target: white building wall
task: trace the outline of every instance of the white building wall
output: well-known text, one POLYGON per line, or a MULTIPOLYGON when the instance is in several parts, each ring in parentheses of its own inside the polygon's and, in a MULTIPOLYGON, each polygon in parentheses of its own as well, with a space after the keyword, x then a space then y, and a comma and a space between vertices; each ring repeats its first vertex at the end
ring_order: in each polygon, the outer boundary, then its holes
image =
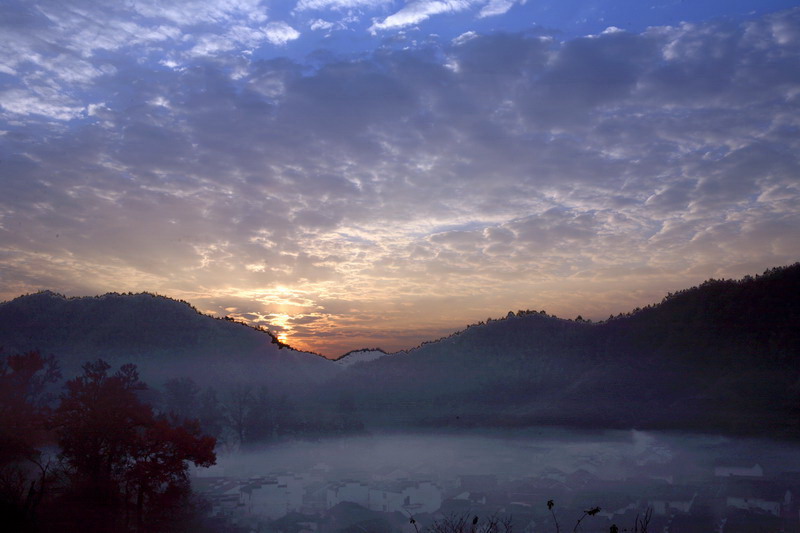
POLYGON ((409 504, 417 506, 418 512, 431 513, 439 509, 442 503, 442 493, 440 488, 436 485, 430 482, 421 482, 416 485, 407 487, 403 492, 404 499, 408 498, 409 504))
POLYGON ((279 518, 287 514, 290 510, 288 494, 285 486, 281 486, 277 481, 269 481, 264 483, 259 487, 252 488, 249 493, 245 492, 244 495, 247 507, 248 513, 253 515, 265 517, 271 519, 279 518))
POLYGON ((648 503, 653 509, 654 514, 661 516, 667 515, 674 511, 678 511, 688 513, 691 509, 694 499, 688 501, 674 500, 670 501, 664 500, 653 500, 648 503))
POLYGON ((653 510, 654 514, 658 516, 662 516, 667 514, 667 502, 660 500, 654 500, 649 502, 653 510))
POLYGON ((375 489, 371 489, 369 495, 369 508, 372 510, 382 512, 394 512, 403 510, 404 497, 402 493, 390 490, 375 489))
POLYGON ((781 507, 780 502, 767 501, 760 498, 728 497, 726 503, 729 506, 745 510, 759 510, 767 512, 775 516, 780 516, 781 507))
POLYGON ((719 466, 714 468, 714 475, 718 477, 738 476, 745 477, 763 477, 763 468, 758 464, 751 467, 733 466, 719 466))
POLYGON ((327 494, 327 507, 329 509, 342 502, 350 502, 358 504, 368 508, 369 506, 369 487, 363 483, 355 482, 346 482, 329 487, 327 494))
POLYGON ((304 488, 304 484, 306 480, 303 476, 291 475, 279 475, 277 478, 278 484, 286 488, 287 504, 289 511, 297 511, 303 506, 304 488))

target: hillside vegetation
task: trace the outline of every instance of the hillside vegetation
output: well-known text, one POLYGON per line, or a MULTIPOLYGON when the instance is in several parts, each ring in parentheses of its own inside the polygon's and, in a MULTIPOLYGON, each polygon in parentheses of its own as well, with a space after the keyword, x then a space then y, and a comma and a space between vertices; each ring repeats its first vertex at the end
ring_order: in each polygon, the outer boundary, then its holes
POLYGON ((551 423, 598 427, 652 427, 788 434, 797 433, 800 402, 800 264, 739 280, 709 280, 700 286, 667 296, 661 303, 598 323, 558 319, 543 312, 519 311, 407 352, 356 365, 335 379, 328 387, 354 391, 357 403, 370 411, 373 423, 467 426, 477 425, 512 426, 551 423))
POLYGON ((377 351, 344 364, 284 346, 266 331, 200 314, 187 303, 148 294, 112 294, 91 298, 67 298, 47 291, 0 304, 0 345, 9 353, 33 350, 56 355, 67 377, 83 363, 101 357, 117 363, 137 363, 145 378, 157 384, 180 377, 225 389, 245 384, 289 397, 295 416, 311 419, 330 409, 368 427, 421 427, 524 426, 547 424, 602 427, 671 428, 794 437, 800 427, 800 263, 739 280, 710 280, 697 287, 670 294, 660 303, 597 323, 553 317, 542 311, 517 311, 405 352, 385 355, 377 351))

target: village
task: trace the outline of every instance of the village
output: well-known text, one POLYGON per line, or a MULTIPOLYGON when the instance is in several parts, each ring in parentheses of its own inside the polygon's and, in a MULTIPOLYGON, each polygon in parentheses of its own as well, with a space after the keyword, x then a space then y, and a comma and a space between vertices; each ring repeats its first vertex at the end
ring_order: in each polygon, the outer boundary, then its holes
POLYGON ((478 518, 478 525, 489 519, 506 520, 515 533, 533 533, 557 531, 571 530, 581 517, 580 532, 634 531, 635 526, 652 533, 800 532, 800 473, 766 469, 759 464, 719 463, 687 473, 671 474, 668 465, 642 467, 640 473, 621 479, 602 479, 584 467, 568 472, 550 467, 533 476, 512 477, 487 474, 468 474, 428 477, 419 469, 409 470, 391 466, 372 472, 341 472, 321 462, 305 472, 274 472, 245 479, 221 476, 195 477, 192 484, 208 503, 208 519, 215 521, 221 532, 330 533, 340 532, 415 533, 436 522, 461 517, 478 518), (599 507, 590 517, 584 511, 599 507))

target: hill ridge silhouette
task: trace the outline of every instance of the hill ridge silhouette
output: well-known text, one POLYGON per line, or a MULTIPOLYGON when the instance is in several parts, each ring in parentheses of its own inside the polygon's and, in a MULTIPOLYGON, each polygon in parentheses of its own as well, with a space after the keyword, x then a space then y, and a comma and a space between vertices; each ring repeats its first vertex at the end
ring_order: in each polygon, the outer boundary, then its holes
POLYGON ((274 335, 228 319, 205 316, 188 303, 148 293, 69 298, 45 290, 0 304, 0 344, 8 354, 36 348, 56 355, 68 371, 74 371, 84 362, 102 356, 118 363, 134 362, 159 383, 170 377, 189 376, 201 383, 249 383, 296 396, 308 408, 347 394, 369 425, 458 427, 563 424, 587 427, 652 427, 791 435, 800 434, 800 262, 736 280, 709 280, 697 286, 665 295, 661 302, 598 322, 559 318, 540 311, 519 311, 474 325, 416 347, 352 365, 338 365, 332 360, 277 344, 274 335))

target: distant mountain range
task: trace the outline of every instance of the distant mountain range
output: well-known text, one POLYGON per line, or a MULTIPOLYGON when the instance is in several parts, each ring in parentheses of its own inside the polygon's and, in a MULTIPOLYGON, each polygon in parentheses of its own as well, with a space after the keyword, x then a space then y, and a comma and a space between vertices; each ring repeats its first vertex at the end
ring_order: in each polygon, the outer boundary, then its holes
POLYGON ((666 428, 800 437, 800 263, 739 280, 709 280, 700 286, 669 295, 660 303, 597 323, 559 319, 540 312, 521 311, 508 314, 506 318, 481 324, 417 348, 350 367, 320 389, 320 398, 345 389, 362 408, 367 425, 420 425, 434 427, 504 426, 509 427, 543 424, 569 424, 585 427, 666 428))
POLYGON ((34 349, 57 355, 67 374, 77 372, 82 362, 102 357, 115 364, 134 361, 142 370, 143 377, 158 385, 169 377, 188 376, 203 384, 259 383, 295 398, 301 408, 315 409, 345 395, 369 427, 416 427, 527 426, 539 424, 562 424, 596 428, 613 427, 664 428, 800 437, 800 263, 739 280, 710 280, 695 288, 668 295, 661 303, 598 323, 561 319, 536 311, 511 312, 504 318, 479 324, 409 351, 387 354, 379 350, 357 350, 335 361, 282 346, 271 334, 245 325, 200 314, 187 303, 148 294, 111 294, 90 298, 69 298, 50 292, 40 292, 0 304, 0 344, 7 354, 34 349))
POLYGON ((295 350, 281 343, 268 332, 226 319, 219 319, 200 313, 188 303, 146 293, 134 294, 106 294, 101 296, 69 298, 45 290, 0 304, 0 346, 6 354, 37 349, 46 355, 53 354, 58 358, 66 376, 76 374, 85 362, 102 358, 116 366, 129 362, 137 364, 144 379, 158 385, 170 377, 189 376, 199 383, 220 385, 234 383, 264 384, 283 393, 328 380, 341 369, 322 356, 295 350))

